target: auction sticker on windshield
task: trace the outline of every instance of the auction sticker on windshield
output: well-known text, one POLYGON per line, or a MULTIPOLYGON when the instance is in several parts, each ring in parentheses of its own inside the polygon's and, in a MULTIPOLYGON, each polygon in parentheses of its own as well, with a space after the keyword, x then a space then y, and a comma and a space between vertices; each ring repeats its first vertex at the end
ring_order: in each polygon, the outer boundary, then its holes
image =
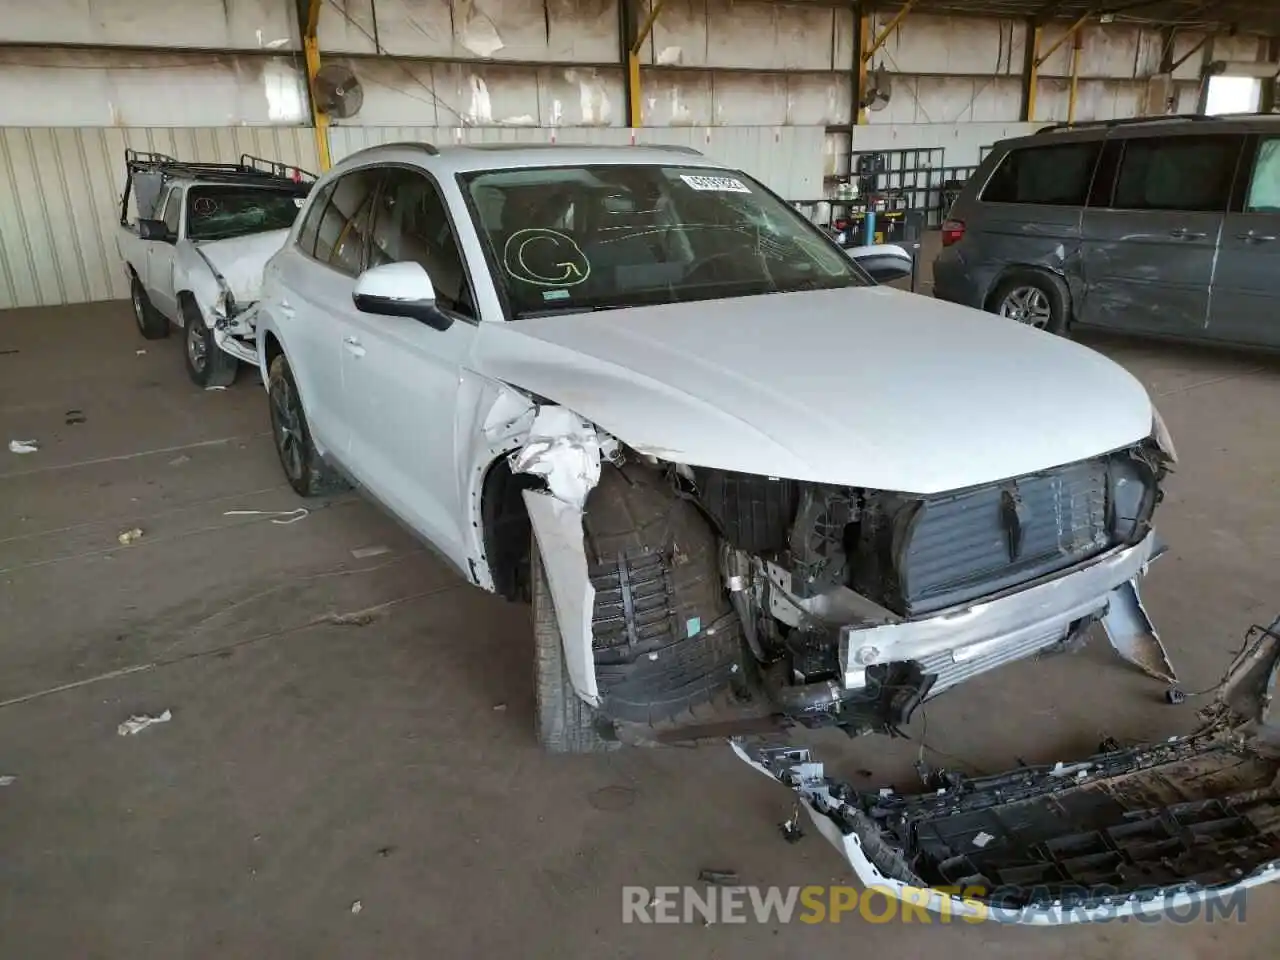
POLYGON ((690 175, 680 175, 680 179, 696 191, 708 191, 744 193, 752 192, 746 185, 736 178, 725 177, 690 175))

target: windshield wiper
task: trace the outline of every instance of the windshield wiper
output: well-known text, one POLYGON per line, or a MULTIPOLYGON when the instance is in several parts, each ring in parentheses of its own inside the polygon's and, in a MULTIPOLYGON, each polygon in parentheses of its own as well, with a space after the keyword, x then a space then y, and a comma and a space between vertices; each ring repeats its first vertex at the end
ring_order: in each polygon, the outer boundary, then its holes
POLYGON ((561 308, 554 308, 520 311, 515 314, 515 319, 533 319, 566 314, 600 312, 637 307, 660 305, 661 304, 627 303, 615 303, 613 304, 581 305, 567 305, 561 308))

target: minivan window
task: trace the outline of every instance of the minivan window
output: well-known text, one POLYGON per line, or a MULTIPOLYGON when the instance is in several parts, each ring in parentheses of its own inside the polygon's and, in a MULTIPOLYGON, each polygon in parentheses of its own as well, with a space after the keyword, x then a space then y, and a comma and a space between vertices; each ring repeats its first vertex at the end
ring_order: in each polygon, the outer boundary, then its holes
POLYGON ((1274 213, 1280 212, 1280 137, 1264 138, 1260 143, 1246 203, 1246 211, 1274 213))
POLYGON ((1085 203, 1096 161, 1101 148, 1101 141, 1021 148, 1011 151, 1001 162, 984 189, 981 199, 987 202, 1074 206, 1080 206, 1085 203))
POLYGON ((1120 209, 1220 212, 1226 210, 1242 138, 1234 136, 1183 136, 1173 137, 1134 138, 1126 140, 1115 192, 1113 206, 1120 209))

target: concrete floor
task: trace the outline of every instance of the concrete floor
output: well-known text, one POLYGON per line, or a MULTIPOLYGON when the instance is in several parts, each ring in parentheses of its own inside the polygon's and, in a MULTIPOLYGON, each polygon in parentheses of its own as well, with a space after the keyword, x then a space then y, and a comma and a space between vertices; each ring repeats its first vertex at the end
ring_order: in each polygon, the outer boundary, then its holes
MULTIPOLYGON (((322 503, 292 525, 227 512, 294 510, 270 443, 263 394, 250 377, 223 393, 194 390, 182 370, 179 341, 142 343, 124 303, 0 315, 0 440, 38 438, 40 452, 0 455, 0 773, 17 779, 0 790, 0 957, 422 957, 441 947, 454 956, 636 957, 923 956, 934 950, 953 958, 1072 957, 1259 958, 1280 933, 1280 890, 1252 894, 1245 925, 1115 924, 1050 932, 982 926, 873 925, 848 917, 840 926, 622 926, 621 886, 694 883, 701 867, 734 868, 745 883, 792 885, 849 881, 835 852, 815 834, 788 846, 775 827, 791 808, 785 791, 742 766, 726 748, 632 750, 601 757, 549 758, 533 742, 528 613, 464 586, 373 509, 349 496, 322 503), (129 714, 167 710, 173 720, 129 738, 115 729, 129 714), (373 610, 366 625, 335 625, 330 615, 373 610), (116 535, 137 526, 143 538, 123 547, 116 535), (352 551, 387 548, 361 560, 352 551), (87 422, 65 423, 74 408, 87 422)), ((1247 627, 1280 611, 1280 362, 1109 341, 1100 346, 1139 375, 1157 398, 1183 455, 1159 524, 1172 549, 1148 579, 1146 597, 1188 690, 1211 685, 1247 627)), ((1095 643, 1081 653, 1015 665, 941 698, 912 726, 936 762, 983 770, 1082 755, 1107 734, 1123 741, 1188 729, 1195 707, 1165 707, 1159 687, 1095 643)), ((849 778, 912 784, 917 742, 808 735, 849 778)))

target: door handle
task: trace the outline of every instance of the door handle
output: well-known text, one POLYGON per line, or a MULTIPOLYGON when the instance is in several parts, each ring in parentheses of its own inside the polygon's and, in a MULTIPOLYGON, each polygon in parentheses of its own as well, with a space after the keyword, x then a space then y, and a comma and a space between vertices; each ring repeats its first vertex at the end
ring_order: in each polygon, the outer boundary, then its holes
POLYGON ((1278 238, 1274 235, 1265 235, 1256 233, 1250 230, 1249 232, 1237 235, 1237 239, 1249 243, 1261 243, 1274 241, 1278 238))
POLYGON ((1179 239, 1202 239, 1207 235, 1203 232, 1198 232, 1192 231, 1184 227, 1169 231, 1169 236, 1179 239))
POLYGON ((346 350, 354 356, 360 357, 365 355, 365 350, 356 337, 352 336, 343 337, 343 343, 346 350))

